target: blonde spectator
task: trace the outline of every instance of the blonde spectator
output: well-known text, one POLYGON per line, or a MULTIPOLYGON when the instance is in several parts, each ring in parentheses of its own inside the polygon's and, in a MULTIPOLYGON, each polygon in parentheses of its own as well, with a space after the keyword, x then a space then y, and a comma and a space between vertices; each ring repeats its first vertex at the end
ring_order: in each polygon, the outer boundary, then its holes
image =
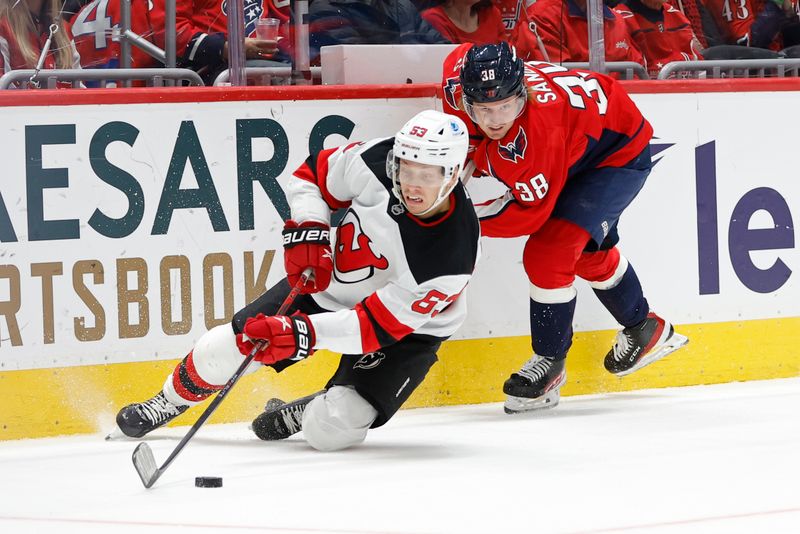
POLYGON ((41 62, 41 69, 63 69, 80 68, 80 58, 72 41, 71 34, 68 27, 60 18, 60 0, 0 0, 0 74, 5 74, 13 70, 37 68, 41 62), (51 41, 43 60, 41 57, 49 37, 51 41))
POLYGON ((432 7, 421 12, 422 17, 447 39, 454 43, 490 44, 499 42, 507 38, 505 28, 500 11, 490 0, 435 0, 431 3, 432 7))

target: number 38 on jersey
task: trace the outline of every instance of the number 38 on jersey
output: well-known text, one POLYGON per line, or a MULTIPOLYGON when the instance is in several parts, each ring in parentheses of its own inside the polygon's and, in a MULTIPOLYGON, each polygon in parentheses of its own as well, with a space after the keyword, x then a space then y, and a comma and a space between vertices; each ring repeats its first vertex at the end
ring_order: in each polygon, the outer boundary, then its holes
POLYGON ((515 183, 515 188, 519 201, 532 203, 543 198, 547 193, 549 189, 549 184, 545 176, 541 172, 527 181, 520 181, 515 183))

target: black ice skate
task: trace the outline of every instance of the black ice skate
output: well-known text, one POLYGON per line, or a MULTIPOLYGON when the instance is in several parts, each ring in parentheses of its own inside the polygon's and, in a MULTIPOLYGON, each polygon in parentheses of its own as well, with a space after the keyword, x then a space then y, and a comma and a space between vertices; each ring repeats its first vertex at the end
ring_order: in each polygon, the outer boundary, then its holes
POLYGON ((159 392, 156 396, 142 403, 133 403, 121 409, 117 415, 116 420, 118 427, 127 437, 140 438, 155 429, 164 425, 188 409, 188 405, 175 405, 165 398, 163 392, 159 392))
POLYGON ((270 399, 265 406, 265 411, 254 419, 252 423, 253 432, 261 439, 268 441, 285 439, 298 432, 302 429, 302 417, 308 403, 324 391, 321 391, 288 403, 276 398, 270 399))
POLYGON ((534 354, 532 358, 525 363, 519 371, 506 380, 503 386, 503 391, 507 396, 504 407, 504 411, 509 414, 554 407, 559 403, 560 397, 559 390, 566 382, 565 360, 556 361, 534 354))
POLYGON ((650 312, 645 320, 635 326, 623 329, 617 333, 615 344, 605 357, 604 365, 608 371, 618 376, 624 376, 637 370, 664 357, 688 343, 688 337, 675 333, 672 325, 654 313, 650 312))

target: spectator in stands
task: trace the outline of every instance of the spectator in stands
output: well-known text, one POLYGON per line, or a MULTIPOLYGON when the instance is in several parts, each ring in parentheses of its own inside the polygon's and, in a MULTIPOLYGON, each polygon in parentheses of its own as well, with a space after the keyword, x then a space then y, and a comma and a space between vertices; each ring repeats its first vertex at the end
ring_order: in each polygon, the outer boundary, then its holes
POLYGON ((761 9, 757 12, 751 28, 749 46, 772 49, 777 50, 789 44, 784 42, 784 34, 783 30, 786 26, 798 22, 798 4, 796 0, 765 0, 761 9))
POLYGON ((492 0, 495 5, 500 11, 507 36, 510 36, 525 10, 527 5, 526 0, 492 0))
POLYGON ((422 12, 422 18, 429 22, 436 30, 453 43, 493 44, 506 39, 506 32, 499 9, 489 0, 433 0, 432 7, 422 12))
POLYGON ((0 75, 15 70, 36 68, 44 50, 45 43, 51 38, 49 49, 43 60, 42 69, 65 69, 80 68, 80 58, 73 42, 68 26, 60 18, 60 2, 56 0, 0 0, 0 75))
MULTIPOLYGON (((737 45, 749 47, 779 50, 783 47, 783 31, 787 26, 797 22, 797 0, 696 0, 701 12, 706 11, 709 16, 703 20, 704 31, 707 35, 707 44, 711 47, 723 45, 737 45)), ((759 54, 749 54, 745 51, 738 51, 734 49, 715 50, 714 56, 718 58, 756 58, 769 57, 759 54)))
POLYGON ((93 0, 64 0, 62 5, 61 12, 63 17, 71 22, 74 17, 85 5, 89 4, 93 0))
POLYGON ((309 11, 310 35, 310 58, 313 64, 319 64, 320 48, 327 45, 350 44, 445 44, 450 42, 421 17, 415 5, 409 0, 314 0, 310 5, 309 11))
MULTIPOLYGON (((121 0, 93 0, 82 7, 70 20, 72 32, 76 47, 81 57, 82 68, 121 68, 121 54, 120 41, 115 35, 121 25, 121 0)), ((149 16, 149 0, 131 0, 131 19, 130 30, 155 44, 149 16)), ((161 62, 155 59, 136 46, 131 46, 131 68, 149 68, 162 66, 161 62)))
MULTIPOLYGON (((228 50, 227 33, 227 0, 176 0, 176 47, 179 65, 196 70, 207 83, 212 82, 216 75, 227 67, 228 50)), ((249 60, 269 60, 284 61, 288 59, 278 56, 277 42, 254 38, 257 19, 261 18, 264 10, 261 0, 244 0, 245 41, 244 46, 245 58, 249 60)), ((150 20, 156 36, 156 44, 164 49, 165 6, 166 0, 152 0, 153 6, 150 13, 150 20)))
MULTIPOLYGON (((527 20, 518 24, 512 36, 511 42, 516 46, 518 54, 525 60, 542 60, 554 63, 577 62, 587 62, 589 58, 588 27, 586 12, 586 0, 538 0, 526 9, 527 20)), ((620 15, 604 4, 603 8, 605 48, 606 61, 632 61, 646 66, 644 58, 634 43, 625 22, 620 15)))
POLYGON ((720 38, 719 40, 713 39, 708 42, 709 46, 713 46, 726 44, 731 45, 736 44, 748 46, 750 41, 750 28, 755 19, 756 11, 756 0, 698 0, 711 16, 720 38))
POLYGON ((645 57, 651 77, 656 77, 663 66, 672 61, 686 61, 702 59, 700 53, 701 47, 686 16, 664 0, 626 0, 625 4, 618 4, 615 9, 624 19, 635 44, 645 57))

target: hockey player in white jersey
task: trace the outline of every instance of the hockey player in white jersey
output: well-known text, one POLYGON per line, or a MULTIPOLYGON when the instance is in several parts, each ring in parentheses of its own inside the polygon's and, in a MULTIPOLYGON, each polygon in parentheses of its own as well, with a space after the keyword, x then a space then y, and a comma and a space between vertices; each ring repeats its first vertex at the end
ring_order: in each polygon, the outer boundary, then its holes
POLYGON ((217 326, 204 334, 165 382, 161 391, 151 399, 123 407, 116 419, 122 433, 138 438, 161 426, 221 389, 259 339, 268 342, 247 372, 266 365, 280 371, 322 349, 342 353, 339 367, 322 391, 284 406, 273 405, 253 422, 253 429, 261 439, 278 439, 303 429, 306 440, 317 450, 337 450, 363 442, 369 429, 385 424, 416 389, 436 361, 439 345, 459 328, 466 316, 465 290, 479 256, 479 223, 459 176, 469 147, 466 125, 457 117, 430 110, 415 115, 395 136, 314 152, 292 177, 285 189, 292 216, 283 229, 287 277, 235 315, 230 325, 217 326), (314 272, 285 316, 272 316, 308 267, 314 272), (337 209, 347 209, 344 216, 329 244, 331 212, 337 209))

